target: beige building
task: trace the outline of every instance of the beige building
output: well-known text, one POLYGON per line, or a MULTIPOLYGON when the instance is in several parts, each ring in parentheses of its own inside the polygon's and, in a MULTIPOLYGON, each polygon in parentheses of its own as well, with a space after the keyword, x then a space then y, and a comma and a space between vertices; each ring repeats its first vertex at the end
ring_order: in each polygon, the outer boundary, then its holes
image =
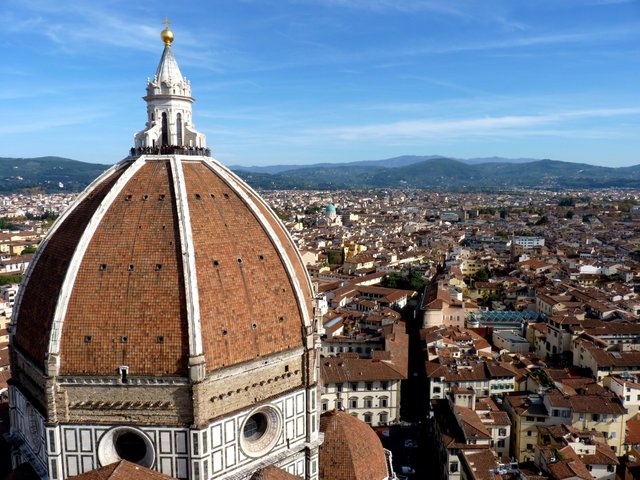
POLYGON ((512 423, 511 430, 511 455, 519 462, 533 461, 535 458, 535 447, 538 442, 538 426, 545 426, 552 425, 551 419, 540 395, 527 392, 519 392, 506 395, 504 398, 503 408, 508 414, 512 423))
POLYGON ((571 395, 563 394, 558 388, 537 394, 532 394, 527 392, 510 394, 505 397, 504 406, 512 421, 512 454, 521 462, 535 459, 535 446, 538 442, 538 427, 563 424, 570 425, 578 430, 599 432, 608 446, 618 455, 622 455, 623 451, 625 427, 625 409, 614 393, 601 391, 597 394, 580 393, 571 395))
POLYGON ((547 475, 554 480, 564 480, 568 478, 580 478, 602 480, 614 480, 616 476, 616 468, 619 464, 616 455, 607 444, 603 443, 603 438, 600 433, 592 431, 582 431, 563 424, 550 427, 539 427, 539 442, 536 448, 535 464, 547 475))
POLYGON ((486 397, 497 394, 502 394, 515 391, 516 372, 503 362, 487 361, 483 359, 460 358, 450 362, 440 363, 436 361, 426 362, 425 367, 428 383, 428 390, 430 400, 447 398, 451 391, 455 388, 468 388, 473 390, 478 397, 486 397))
POLYGON ((598 382, 602 382, 604 378, 609 375, 620 375, 626 373, 637 373, 640 369, 640 351, 623 347, 616 350, 606 350, 607 345, 600 342, 599 346, 592 340, 580 337, 573 341, 573 364, 577 367, 589 369, 598 382))
POLYGON ((422 327, 425 328, 437 326, 455 326, 464 327, 466 315, 471 312, 479 310, 477 304, 469 299, 464 298, 463 292, 453 287, 446 287, 442 285, 430 285, 426 289, 419 306, 418 311, 422 313, 422 327))
POLYGON ((463 473, 464 456, 483 451, 497 460, 497 456, 492 449, 493 438, 489 430, 474 409, 474 392, 461 389, 454 393, 447 399, 434 400, 431 404, 434 418, 433 427, 433 434, 435 443, 438 449, 438 464, 440 468, 440 478, 445 478, 451 480, 461 480, 469 478, 469 469, 463 473))

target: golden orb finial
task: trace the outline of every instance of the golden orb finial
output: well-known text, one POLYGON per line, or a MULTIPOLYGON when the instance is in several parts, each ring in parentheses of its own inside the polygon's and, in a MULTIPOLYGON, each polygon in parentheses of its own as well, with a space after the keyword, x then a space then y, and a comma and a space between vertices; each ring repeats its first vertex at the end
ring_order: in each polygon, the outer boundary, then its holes
POLYGON ((172 43, 174 39, 174 35, 172 31, 168 28, 169 23, 168 17, 166 17, 164 22, 162 23, 165 25, 165 29, 161 32, 160 36, 163 42, 168 46, 172 43))

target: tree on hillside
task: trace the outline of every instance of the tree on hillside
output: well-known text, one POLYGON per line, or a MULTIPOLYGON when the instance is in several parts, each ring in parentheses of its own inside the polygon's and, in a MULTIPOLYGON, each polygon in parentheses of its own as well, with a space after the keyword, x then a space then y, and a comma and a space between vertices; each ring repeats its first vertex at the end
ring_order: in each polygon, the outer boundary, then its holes
POLYGON ((394 288, 418 291, 424 288, 427 282, 425 278, 417 271, 411 270, 406 276, 398 272, 393 272, 385 276, 381 282, 382 286, 389 288, 394 288))
POLYGON ((471 276, 476 281, 482 282, 486 282, 490 277, 490 273, 487 269, 483 267, 471 276))

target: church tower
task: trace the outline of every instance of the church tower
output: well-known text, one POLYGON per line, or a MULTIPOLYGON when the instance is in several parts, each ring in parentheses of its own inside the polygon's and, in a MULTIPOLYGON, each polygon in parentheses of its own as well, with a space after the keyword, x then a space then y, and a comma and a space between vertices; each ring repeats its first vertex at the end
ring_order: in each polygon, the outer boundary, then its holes
POLYGON ((132 154, 99 176, 56 222, 34 256, 17 297, 11 327, 10 440, 14 447, 14 465, 28 461, 43 479, 59 480, 99 468, 124 459, 180 479, 246 479, 263 467, 277 467, 303 479, 317 480, 319 435, 317 321, 314 317, 314 292, 302 260, 283 224, 257 193, 208 153, 204 135, 195 130, 191 116, 191 88, 182 76, 171 48, 173 34, 167 27, 161 34, 165 47, 156 75, 147 84, 147 126, 136 137, 132 154))
POLYGON ((161 33, 161 38, 165 45, 161 59, 153 79, 147 79, 147 95, 143 98, 147 103, 147 119, 146 128, 135 136, 135 149, 154 149, 164 145, 183 146, 192 148, 205 147, 206 140, 204 135, 196 131, 192 123, 192 104, 195 100, 191 95, 191 85, 182 75, 173 53, 171 45, 174 39, 173 33, 168 28, 168 20, 165 20, 166 27, 161 33))

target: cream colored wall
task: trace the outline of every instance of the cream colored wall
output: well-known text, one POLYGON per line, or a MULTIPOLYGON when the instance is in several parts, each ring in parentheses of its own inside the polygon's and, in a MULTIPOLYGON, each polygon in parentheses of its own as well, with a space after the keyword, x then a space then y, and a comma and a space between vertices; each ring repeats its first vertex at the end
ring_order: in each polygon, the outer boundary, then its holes
POLYGON ((624 415, 617 415, 607 414, 609 415, 598 414, 598 420, 593 420, 593 414, 589 413, 574 413, 572 419, 572 426, 580 430, 591 431, 593 430, 605 433, 606 439, 606 443, 613 448, 616 455, 622 455, 625 433, 625 428, 624 415))

